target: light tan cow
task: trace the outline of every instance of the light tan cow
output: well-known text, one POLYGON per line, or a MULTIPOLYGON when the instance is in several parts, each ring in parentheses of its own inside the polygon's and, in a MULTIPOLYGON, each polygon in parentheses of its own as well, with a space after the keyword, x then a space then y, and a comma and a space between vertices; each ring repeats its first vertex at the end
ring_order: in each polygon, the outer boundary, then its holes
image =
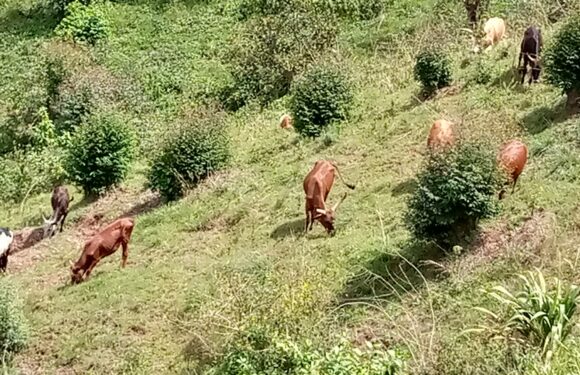
POLYGON ((292 123, 292 118, 290 115, 286 114, 285 114, 281 116, 280 121, 280 127, 283 129, 291 129, 293 128, 292 123))
POLYGON ((490 49, 501 41, 505 37, 506 27, 504 20, 498 17, 494 17, 489 19, 484 26, 485 37, 483 38, 483 42, 484 46, 487 46, 486 50, 490 49))

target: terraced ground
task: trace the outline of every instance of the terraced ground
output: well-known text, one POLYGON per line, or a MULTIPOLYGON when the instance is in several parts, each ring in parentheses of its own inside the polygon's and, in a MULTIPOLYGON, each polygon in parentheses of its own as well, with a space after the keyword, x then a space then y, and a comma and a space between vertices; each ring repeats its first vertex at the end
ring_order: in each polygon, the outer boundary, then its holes
MULTIPOLYGON (((276 126, 287 105, 286 97, 262 110, 252 105, 227 116, 234 154, 230 169, 209 178, 179 202, 166 204, 145 188, 148 152, 183 108, 194 105, 192 97, 222 77, 226 68, 221 55, 241 24, 229 13, 230 2, 186 3, 109 2, 103 5, 113 29, 108 43, 93 48, 101 65, 110 71, 135 81, 147 98, 125 116, 140 133, 142 151, 126 182, 97 201, 84 200, 81 192, 73 188, 75 199, 65 232, 11 257, 6 279, 15 284, 22 295, 31 330, 28 348, 16 357, 11 372, 26 374, 130 374, 199 373, 199 365, 219 357, 226 343, 255 322, 325 346, 344 336, 353 340, 378 339, 403 352, 411 374, 520 374, 508 345, 487 335, 462 335, 463 331, 483 322, 477 305, 498 311, 501 307, 482 290, 498 285, 513 286, 519 273, 539 267, 545 275, 577 284, 580 247, 580 119, 565 114, 560 90, 543 83, 525 88, 514 82, 514 66, 524 24, 541 22, 548 41, 560 24, 548 22, 540 10, 525 16, 499 1, 491 1, 490 11, 506 16, 509 36, 491 54, 493 80, 487 85, 474 84, 470 36, 454 26, 464 14, 461 3, 434 10, 435 0, 401 0, 375 20, 342 23, 337 51, 342 69, 350 74, 355 87, 356 105, 350 120, 319 140, 305 140, 276 126), (498 218, 484 222, 477 239, 460 253, 443 256, 413 245, 402 219, 421 162, 430 125, 440 117, 459 123, 464 138, 485 139, 494 147, 511 138, 523 139, 530 147, 530 159, 516 192, 505 200, 498 218), (320 226, 303 236, 303 178, 317 159, 335 159, 346 179, 358 185, 340 208, 336 236, 328 237, 320 226), (68 262, 77 258, 83 241, 101 225, 123 214, 137 215, 127 269, 120 270, 120 253, 105 259, 87 283, 68 287, 68 262), (430 100, 420 101, 411 70, 416 50, 429 43, 439 43, 450 51, 454 64, 454 85, 430 100), (181 90, 166 92, 165 80, 178 84, 181 90)), ((31 81, 43 70, 39 54, 53 36, 52 19, 27 11, 35 5, 29 1, 0 1, 0 103, 6 108, 29 90, 31 81)), ((49 212, 49 193, 29 197, 24 204, 3 204, 0 210, 0 223, 16 229, 41 223, 40 211, 49 212)), ((575 328, 563 353, 554 359, 552 374, 575 374, 580 361, 579 334, 575 328)), ((337 182, 329 198, 333 202, 347 189, 337 182)))

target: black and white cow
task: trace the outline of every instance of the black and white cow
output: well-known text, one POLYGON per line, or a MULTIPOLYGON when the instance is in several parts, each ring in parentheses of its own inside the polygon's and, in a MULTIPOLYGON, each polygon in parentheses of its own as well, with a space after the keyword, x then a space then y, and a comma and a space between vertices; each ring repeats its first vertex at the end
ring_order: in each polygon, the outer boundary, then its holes
POLYGON ((530 26, 525 32, 521 45, 521 50, 518 62, 518 66, 521 67, 522 58, 524 64, 521 70, 522 75, 521 84, 523 84, 528 71, 528 65, 530 65, 532 72, 529 80, 529 84, 538 81, 541 72, 540 59, 540 55, 542 51, 543 43, 542 35, 540 29, 534 26, 530 26))
POLYGON ((8 258, 12 243, 14 239, 13 233, 7 228, 0 228, 0 271, 5 271, 7 266, 8 258))

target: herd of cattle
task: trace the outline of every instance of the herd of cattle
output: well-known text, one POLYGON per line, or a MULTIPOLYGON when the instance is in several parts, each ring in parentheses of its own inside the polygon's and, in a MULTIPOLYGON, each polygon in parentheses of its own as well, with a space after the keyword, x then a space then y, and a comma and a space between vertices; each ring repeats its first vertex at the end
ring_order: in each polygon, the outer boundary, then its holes
MULTIPOLYGON (((311 230, 315 221, 319 222, 330 235, 334 232, 334 222, 337 209, 346 197, 346 192, 334 206, 327 207, 326 202, 336 176, 349 188, 354 190, 356 186, 345 183, 335 163, 319 159, 305 178, 303 184, 305 195, 305 231, 311 230)), ((72 284, 85 281, 102 258, 112 254, 122 246, 122 267, 125 267, 128 255, 128 246, 135 223, 133 218, 124 217, 116 220, 85 242, 80 258, 70 266, 72 284)), ((540 73, 540 55, 543 42, 539 28, 532 26, 526 30, 523 37, 518 65, 521 69, 523 84, 530 65, 531 69, 530 83, 538 80, 540 73), (521 68, 522 59, 524 64, 521 68)), ((523 170, 528 158, 528 150, 525 144, 518 140, 512 140, 503 145, 498 155, 498 163, 507 173, 514 190, 518 179, 523 170)), ((72 199, 64 186, 58 186, 52 191, 51 204, 53 213, 49 220, 45 218, 40 235, 41 239, 53 237, 59 228, 62 233, 72 199)), ((427 142, 428 149, 433 152, 452 146, 456 141, 456 132, 451 122, 442 119, 434 122, 430 130, 427 142)), ((484 26, 485 35, 484 42, 490 48, 498 43, 505 35, 505 22, 499 18, 491 18, 484 26)), ((5 272, 14 240, 14 233, 6 228, 0 228, 0 270, 5 272)), ((284 129, 292 129, 292 117, 284 114, 280 120, 280 127, 284 129)), ((499 193, 500 200, 505 193, 503 189, 499 193)))

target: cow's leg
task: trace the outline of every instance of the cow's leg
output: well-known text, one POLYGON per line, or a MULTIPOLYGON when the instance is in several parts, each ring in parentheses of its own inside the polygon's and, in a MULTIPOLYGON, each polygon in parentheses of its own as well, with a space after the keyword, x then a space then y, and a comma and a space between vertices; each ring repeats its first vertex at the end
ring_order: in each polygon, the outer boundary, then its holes
POLYGON ((307 232, 308 230, 311 218, 311 213, 309 209, 307 207, 305 210, 306 217, 305 222, 304 232, 307 232))
POLYGON ((4 255, 0 257, 0 271, 5 272, 7 267, 7 258, 8 258, 7 254, 4 254, 4 255))
POLYGON ((521 70, 522 77, 521 78, 521 84, 523 85, 525 81, 525 79, 527 72, 528 61, 527 56, 524 56, 524 61, 523 66, 521 70))
POLYGON ((98 260, 94 259, 93 258, 90 265, 85 272, 83 277, 83 281, 89 278, 89 277, 91 273, 98 263, 98 260))
POLYGON ((128 246, 128 242, 123 242, 122 245, 122 262, 121 267, 124 268, 125 268, 128 256, 129 249, 128 246))
POLYGON ((60 231, 62 234, 63 230, 64 224, 68 214, 68 212, 67 212, 63 215, 60 225, 60 231))
POLYGON ((516 177, 513 182, 512 193, 512 195, 515 191, 516 186, 518 178, 516 177))

